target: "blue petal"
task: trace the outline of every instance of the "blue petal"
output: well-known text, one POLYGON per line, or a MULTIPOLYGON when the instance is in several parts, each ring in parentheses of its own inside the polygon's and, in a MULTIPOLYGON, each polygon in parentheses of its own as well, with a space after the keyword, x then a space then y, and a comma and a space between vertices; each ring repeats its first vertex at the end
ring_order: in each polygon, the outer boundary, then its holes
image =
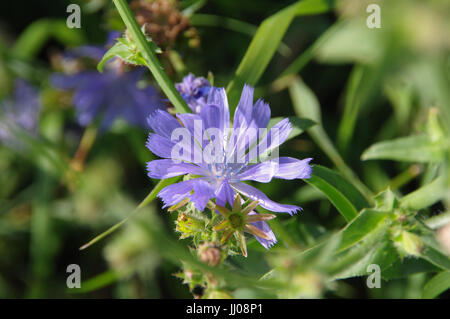
MULTIPOLYGON (((267 222, 263 221, 259 221, 259 222, 250 223, 258 228, 268 235, 270 238, 269 240, 267 239, 256 236, 254 236, 258 241, 259 242, 267 249, 271 248, 273 245, 277 243, 277 240, 273 232, 267 222)), ((248 214, 250 215, 254 215, 258 213, 252 211, 248 214)))
POLYGON ((176 163, 170 159, 161 159, 159 160, 154 160, 147 163, 147 167, 148 175, 151 178, 163 179, 186 174, 204 175, 209 173, 195 165, 187 163, 176 163))
POLYGON ((290 205, 280 204, 273 201, 268 198, 264 193, 257 189, 251 186, 241 182, 237 182, 230 185, 238 192, 254 200, 259 201, 259 205, 264 208, 270 211, 277 212, 283 212, 288 213, 291 215, 302 209, 299 207, 294 205, 290 205))
POLYGON ((246 84, 245 84, 242 92, 241 97, 235 112, 234 119, 234 128, 244 127, 248 126, 251 121, 252 113, 254 88, 246 84))
POLYGON ((305 179, 310 178, 312 169, 309 163, 313 158, 308 158, 301 160, 289 157, 279 157, 279 167, 277 173, 273 176, 276 178, 291 180, 292 179, 305 179))
POLYGON ((170 140, 171 138, 172 132, 176 129, 181 127, 181 124, 171 115, 167 112, 162 110, 155 110, 152 114, 148 116, 147 120, 149 125, 154 132, 170 140))
MULTIPOLYGON (((195 131, 194 131, 196 123, 202 123, 202 118, 197 114, 184 113, 182 114, 177 114, 177 118, 182 122, 183 126, 187 128, 190 132, 193 137, 195 133, 195 131)), ((204 131, 199 131, 199 138, 201 139, 203 132, 204 131)))
POLYGON ((199 211, 203 211, 205 208, 209 200, 215 196, 214 191, 210 185, 205 181, 200 179, 194 179, 193 186, 193 193, 190 197, 195 206, 199 211))
MULTIPOLYGON (((194 155, 195 147, 195 143, 192 142, 192 137, 188 131, 181 131, 185 129, 180 127, 180 133, 184 133, 179 136, 175 136, 172 140, 157 134, 153 133, 149 133, 146 145, 153 153, 161 157, 170 159, 178 161, 195 162, 196 158, 194 155)), ((201 156, 201 152, 200 154, 197 156, 201 156)))
POLYGON ((270 182, 272 178, 276 175, 279 169, 279 163, 275 160, 273 161, 268 161, 249 166, 241 173, 235 176, 233 180, 240 181, 251 180, 265 183, 270 182))
POLYGON ((301 160, 289 157, 281 157, 268 161, 249 166, 239 174, 235 176, 233 180, 240 181, 251 180, 265 183, 270 182, 272 178, 277 178, 290 180, 295 179, 305 179, 310 177, 312 169, 309 163, 313 158, 309 158, 301 160))
POLYGON ((203 123, 202 122, 203 126, 204 131, 205 131, 211 128, 216 128, 223 132, 224 126, 224 124, 222 120, 222 111, 220 107, 216 105, 205 105, 202 109, 200 115, 202 119, 203 123))
POLYGON ((173 147, 176 145, 172 141, 157 134, 151 133, 150 132, 147 140, 146 145, 149 150, 155 154, 160 157, 167 158, 172 158, 172 153, 173 147))
POLYGON ((220 127, 227 128, 230 126, 230 115, 228 102, 225 89, 223 88, 211 88, 211 90, 208 96, 207 104, 211 104, 219 106, 220 110, 220 115, 219 115, 221 123, 220 127))
POLYGON ((202 211, 204 210, 209 199, 214 197, 214 192, 212 188, 206 181, 197 178, 191 180, 185 181, 170 185, 161 190, 158 195, 162 200, 164 204, 163 208, 174 205, 186 198, 190 199, 198 210, 202 211))
POLYGON ((221 184, 216 192, 216 203, 217 205, 225 207, 227 202, 232 206, 233 204, 235 193, 234 189, 232 188, 226 178, 221 184))
POLYGON ((261 140, 257 146, 257 148, 255 152, 249 154, 248 161, 253 161, 257 156, 261 156, 268 153, 274 151, 278 147, 285 142, 289 135, 292 130, 292 126, 288 118, 286 118, 275 124, 261 140))
POLYGON ((193 184, 194 180, 187 180, 189 181, 184 181, 170 185, 164 188, 158 193, 158 197, 160 197, 164 203, 163 208, 174 205, 186 198, 189 198, 193 188, 193 184))
POLYGON ((255 104, 252 111, 252 116, 253 120, 255 123, 257 128, 266 128, 270 120, 271 114, 270 106, 261 99, 259 99, 255 104))

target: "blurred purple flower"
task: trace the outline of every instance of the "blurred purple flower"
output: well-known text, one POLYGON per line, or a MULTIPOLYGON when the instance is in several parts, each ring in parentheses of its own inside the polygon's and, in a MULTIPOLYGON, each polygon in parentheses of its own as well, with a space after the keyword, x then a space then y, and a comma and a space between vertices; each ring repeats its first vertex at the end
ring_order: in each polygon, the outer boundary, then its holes
POLYGON ((206 78, 200 77, 196 77, 191 73, 184 77, 182 82, 175 84, 176 88, 184 99, 193 112, 198 114, 201 112, 201 108, 205 105, 207 101, 207 97, 212 87, 210 83, 206 78))
MULTIPOLYGON (((122 118, 132 125, 140 126, 146 128, 146 117, 156 110, 163 108, 161 100, 155 88, 148 86, 144 88, 139 88, 138 83, 146 71, 142 68, 127 72, 123 72, 113 63, 118 62, 113 60, 109 65, 110 67, 102 73, 95 71, 82 71, 75 74, 68 75, 64 74, 54 74, 51 78, 51 82, 55 87, 66 90, 74 90, 73 98, 73 103, 76 109, 76 118, 80 125, 85 126, 89 125, 99 117, 101 117, 100 128, 104 130, 108 129, 113 123, 115 119, 122 118)), ((107 50, 103 47, 91 46, 83 46, 76 49, 69 51, 65 58, 71 58, 87 57, 99 61, 107 50)), ((115 36, 110 35, 110 38, 117 37, 117 33, 115 36)))
POLYGON ((53 85, 61 89, 74 90, 73 99, 73 103, 76 109, 76 113, 77 119, 80 125, 85 126, 89 125, 99 116, 101 116, 101 129, 106 129, 110 127, 115 119, 122 118, 131 124, 143 127, 146 127, 146 117, 157 109, 162 108, 162 104, 157 92, 153 87, 139 88, 138 83, 142 76, 144 70, 139 70, 121 73, 112 70, 101 73, 94 71, 85 71, 72 75, 54 74, 51 80, 53 85))
POLYGON ((15 89, 12 98, 7 99, 0 103, 0 140, 5 143, 13 145, 17 143, 16 139, 14 137, 14 132, 18 129, 22 130, 31 135, 36 135, 37 131, 38 117, 40 109, 39 92, 24 80, 18 79, 15 83, 15 89))
MULTIPOLYGON (((288 157, 280 157, 254 164, 256 158, 262 154, 275 150, 286 140, 292 129, 289 119, 284 119, 276 124, 264 135, 249 133, 262 128, 267 128, 271 113, 269 105, 260 100, 253 104, 253 88, 245 85, 234 116, 233 127, 230 129, 230 116, 226 94, 224 88, 212 88, 205 104, 201 109, 200 114, 178 114, 176 119, 168 113, 160 110, 153 113, 147 120, 154 133, 149 134, 146 146, 155 154, 164 158, 147 163, 148 177, 161 179, 188 174, 196 177, 165 187, 158 195, 167 207, 178 203, 188 197, 200 211, 204 210, 208 201, 215 198, 217 205, 224 206, 228 203, 232 205, 236 192, 258 201, 260 206, 270 211, 293 214, 302 208, 296 206, 277 203, 271 200, 261 191, 243 182, 250 180, 267 183, 273 178, 288 179, 300 179, 309 178, 311 173, 310 158, 300 160, 288 157), (197 153, 202 154, 213 142, 225 141, 209 158, 202 157, 200 161, 194 160, 197 153), (187 129, 190 133, 189 138, 181 137, 174 139, 172 135, 179 128, 187 129), (202 123, 202 131, 199 139, 196 133, 198 123, 202 123), (183 145, 183 154, 172 150, 183 145), (210 134, 210 128, 216 129, 216 134, 210 134), (250 152, 256 148, 258 153, 250 152)), ((272 241, 257 237, 258 241, 267 248, 277 242, 273 235, 272 241)), ((259 222, 254 225, 266 232, 273 234, 266 222, 259 222)))

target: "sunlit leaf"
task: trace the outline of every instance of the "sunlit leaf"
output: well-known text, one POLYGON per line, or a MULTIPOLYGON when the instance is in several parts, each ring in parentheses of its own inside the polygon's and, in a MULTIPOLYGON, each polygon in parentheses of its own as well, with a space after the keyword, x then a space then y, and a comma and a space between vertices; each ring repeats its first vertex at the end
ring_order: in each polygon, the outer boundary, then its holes
POLYGON ((343 231, 342 241, 339 247, 339 251, 344 250, 351 246, 356 244, 362 240, 378 227, 387 225, 383 223, 388 216, 387 212, 371 209, 365 209, 350 223, 349 223, 343 231))
POLYGON ((400 201, 402 207, 406 209, 413 210, 417 210, 422 209, 429 206, 442 199, 448 194, 448 189, 445 184, 445 180, 443 176, 437 178, 432 182, 414 191, 403 197, 400 201))
POLYGON ((377 143, 368 148, 361 156, 362 160, 384 159, 411 162, 439 162, 443 160, 444 153, 443 151, 445 146, 438 142, 437 143, 430 140, 428 136, 424 135, 415 135, 377 143))

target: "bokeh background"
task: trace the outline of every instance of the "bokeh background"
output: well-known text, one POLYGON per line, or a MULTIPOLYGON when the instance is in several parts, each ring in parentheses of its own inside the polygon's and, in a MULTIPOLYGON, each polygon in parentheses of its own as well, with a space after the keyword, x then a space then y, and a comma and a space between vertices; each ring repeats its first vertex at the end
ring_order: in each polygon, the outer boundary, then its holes
MULTIPOLYGON (((22 147, 20 142, 0 144, 0 298, 192 298, 190 291, 175 274, 180 270, 180 256, 165 243, 168 238, 186 247, 190 240, 178 240, 179 235, 174 232, 174 215, 162 210, 160 201, 156 200, 111 235, 81 252, 78 247, 129 215, 157 182, 147 177, 145 162, 156 158, 145 146, 148 129, 133 126, 119 119, 106 131, 98 132, 84 161, 83 169, 69 176, 65 169, 65 159, 72 159, 86 130, 76 120, 70 90, 57 89, 50 81, 52 74, 62 71, 57 58, 71 49, 84 45, 104 45, 109 31, 123 31, 123 25, 111 1, 38 0, 34 1, 1 1, 0 9, 0 100, 11 98, 18 78, 24 79, 39 92, 40 108, 37 139, 31 148, 22 147), (69 290, 66 286, 68 264, 77 264, 81 266, 82 290, 69 290), (67 5, 78 2, 82 10, 80 30, 66 28, 67 5), (136 221, 149 227, 137 226, 136 221)), ((294 70, 316 95, 321 106, 323 127, 347 164, 374 193, 389 187, 399 194, 406 194, 429 182, 431 177, 427 164, 388 161, 361 161, 361 155, 372 143, 423 132, 435 95, 449 97, 450 8, 448 1, 359 1, 341 1, 330 13, 296 18, 283 38, 283 42, 256 87, 256 95, 263 98, 270 104, 273 116, 295 116, 292 100, 283 81, 275 81, 298 56, 304 56, 304 65, 294 70), (367 3, 381 3, 382 11, 382 29, 368 29, 365 24, 367 3)), ((215 86, 226 86, 245 53, 257 26, 266 18, 294 1, 208 0, 190 17, 191 35, 182 34, 170 48, 185 66, 177 69, 174 57, 162 56, 166 70, 174 82, 179 82, 187 72, 206 77, 211 71, 215 86)), ((253 240, 249 242, 249 257, 230 257, 229 265, 262 275, 269 270, 274 258, 293 242, 300 249, 311 246, 323 236, 343 227, 346 222, 325 196, 313 187, 298 181, 275 181, 257 186, 275 200, 302 206, 304 211, 294 217, 278 216, 280 228, 273 229, 280 242, 270 251, 266 251, 253 240)), ((294 296, 334 298, 407 298, 420 297, 424 285, 432 274, 418 273, 406 277, 382 282, 381 289, 368 289, 364 277, 342 280, 329 287, 316 286, 313 277, 305 281, 305 291, 294 296)), ((335 165, 309 135, 303 134, 282 146, 280 154, 299 158, 314 157, 313 163, 331 167, 335 165)), ((235 297, 272 297, 268 294, 239 286, 235 297)), ((420 212, 429 217, 447 210, 443 202, 439 202, 420 212)), ((148 71, 145 81, 157 87, 148 71)), ((448 104, 438 111, 448 117, 448 104)), ((181 1, 180 10, 195 2, 181 1)))

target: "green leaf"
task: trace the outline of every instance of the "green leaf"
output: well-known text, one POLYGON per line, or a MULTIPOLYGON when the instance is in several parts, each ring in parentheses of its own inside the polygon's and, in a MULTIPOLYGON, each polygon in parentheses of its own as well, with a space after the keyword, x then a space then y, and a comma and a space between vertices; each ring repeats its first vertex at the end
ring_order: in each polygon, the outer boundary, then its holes
POLYGON ((331 7, 334 1, 320 0, 306 0, 304 1, 299 1, 289 6, 264 20, 250 44, 248 49, 236 72, 235 76, 229 84, 227 88, 228 97, 231 113, 236 108, 239 96, 244 84, 255 85, 259 80, 280 44, 282 39, 294 17, 298 15, 305 15, 322 13, 328 11, 331 7))
POLYGON ((361 156, 362 160, 385 159, 410 162, 439 162, 443 160, 444 156, 444 145, 432 142, 426 135, 419 135, 415 136, 410 136, 377 143, 368 148, 361 156))
MULTIPOLYGON (((290 123, 291 123, 293 128, 290 134, 287 139, 288 140, 289 140, 300 135, 301 134, 306 130, 317 124, 313 121, 308 119, 295 117, 296 116, 290 116, 289 118, 288 116, 290 123)), ((284 119, 286 117, 275 117, 270 120, 268 124, 268 131, 271 128, 280 121, 284 119)))
POLYGON ((445 180, 443 176, 437 178, 432 182, 401 198, 400 203, 401 207, 410 210, 417 210, 425 208, 444 198, 448 193, 448 189, 446 184, 445 186, 445 180))
POLYGON ((346 151, 354 132, 358 114, 361 107, 360 89, 364 74, 365 68, 360 65, 356 65, 351 72, 350 77, 347 84, 345 96, 345 101, 344 112, 341 119, 338 130, 338 134, 337 143, 341 150, 346 151))
POLYGON ((367 236, 376 229, 381 226, 387 226, 384 222, 388 216, 387 212, 371 209, 364 209, 355 219, 344 228, 343 233, 342 239, 341 243, 339 247, 339 251, 342 251, 360 242, 367 236))
POLYGON ((66 293, 77 293, 75 294, 83 293, 87 293, 93 291, 95 291, 110 285, 120 279, 116 272, 112 270, 108 270, 98 275, 83 281, 81 288, 77 289, 67 289, 66 293))
POLYGON ((338 254, 334 259, 334 262, 329 267, 329 271, 334 279, 340 279, 358 276, 368 275, 367 268, 370 264, 375 264, 379 265, 382 272, 394 262, 398 259, 395 248, 389 239, 389 234, 386 227, 377 227, 375 230, 368 234, 363 241, 338 254))
POLYGON ((450 211, 449 211, 436 215, 424 221, 425 225, 432 229, 437 229, 447 224, 448 223, 450 223, 450 211))
POLYGON ((119 57, 125 62, 137 65, 144 65, 145 61, 135 52, 130 52, 130 48, 125 44, 120 42, 116 42, 114 46, 112 47, 106 52, 97 66, 98 71, 101 72, 103 71, 104 64, 111 59, 115 57, 119 57))
POLYGON ((24 30, 16 41, 12 49, 11 54, 17 57, 26 58, 31 58, 37 55, 42 48, 50 38, 54 38, 66 46, 74 46, 82 44, 84 41, 83 33, 77 29, 71 29, 67 28, 66 21, 57 19, 40 19, 30 24, 25 30, 24 30))
POLYGON ((400 278, 404 278, 417 273, 425 273, 438 271, 440 269, 424 259, 411 256, 408 256, 402 259, 397 259, 393 264, 382 271, 382 277, 386 280, 396 279, 400 278))
POLYGON ((322 191, 329 199, 348 222, 357 216, 359 210, 369 206, 369 204, 364 197, 355 187, 339 174, 329 169, 319 165, 314 165, 311 178, 304 180, 308 183, 322 191))
MULTIPOLYGON (((138 50, 134 43, 125 38, 118 38, 116 43, 106 52, 102 59, 98 64, 97 68, 99 72, 103 71, 104 64, 109 60, 115 57, 118 57, 124 61, 129 64, 136 65, 146 65, 146 62, 142 55, 138 50)), ((147 39, 148 43, 154 52, 158 53, 162 52, 160 48, 150 39, 147 39)))
POLYGON ((342 238, 342 233, 336 233, 329 236, 322 244, 317 246, 313 249, 306 250, 300 254, 302 263, 310 267, 326 269, 335 259, 335 253, 341 242, 342 238))
POLYGON ((446 271, 438 274, 425 284, 423 291, 422 298, 427 299, 432 299, 438 296, 450 288, 450 271, 446 271))
POLYGON ((450 257, 442 249, 439 243, 437 242, 434 231, 429 228, 421 221, 417 220, 415 227, 417 232, 420 236, 423 248, 421 250, 419 255, 420 257, 443 270, 450 270, 450 257))
POLYGON ((450 260, 449 256, 446 255, 434 247, 425 242, 425 247, 423 251, 421 253, 421 257, 436 266, 444 270, 450 270, 450 260))

